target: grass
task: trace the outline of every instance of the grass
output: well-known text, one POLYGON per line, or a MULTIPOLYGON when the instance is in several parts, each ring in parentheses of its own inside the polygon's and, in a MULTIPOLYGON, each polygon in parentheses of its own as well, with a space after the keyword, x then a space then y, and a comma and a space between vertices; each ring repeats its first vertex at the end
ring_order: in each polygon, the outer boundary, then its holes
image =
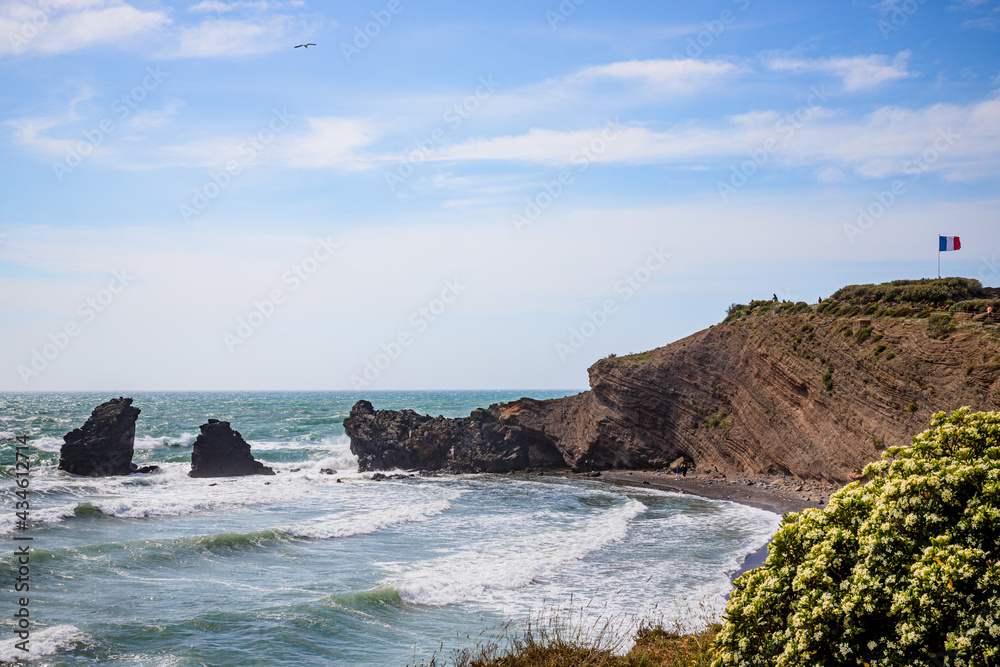
POLYGON ((686 630, 676 618, 669 626, 661 622, 631 620, 623 623, 605 615, 589 622, 584 621, 584 608, 577 610, 546 609, 529 619, 523 628, 515 629, 510 620, 494 632, 481 631, 479 640, 470 648, 452 650, 450 658, 445 659, 436 654, 427 662, 418 663, 423 667, 709 667, 715 658, 714 640, 722 627, 702 604, 700 610, 694 614, 703 629, 694 631, 686 630))
POLYGON ((729 419, 729 413, 726 409, 721 409, 706 419, 706 425, 711 428, 717 428, 721 427, 727 429, 731 427, 731 422, 729 419))

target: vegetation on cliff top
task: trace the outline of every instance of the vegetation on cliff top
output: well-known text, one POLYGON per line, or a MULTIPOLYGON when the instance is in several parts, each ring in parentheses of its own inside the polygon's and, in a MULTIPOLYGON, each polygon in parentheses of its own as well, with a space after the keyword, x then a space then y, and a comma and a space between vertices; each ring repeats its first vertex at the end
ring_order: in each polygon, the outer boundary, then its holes
POLYGON ((727 310, 726 322, 751 316, 770 314, 793 314, 809 310, 829 315, 840 316, 929 317, 937 310, 946 309, 955 312, 984 313, 990 306, 1000 312, 1000 289, 983 287, 979 280, 963 278, 946 278, 940 279, 900 280, 879 284, 849 285, 838 290, 828 299, 815 306, 810 306, 804 302, 761 300, 752 301, 748 304, 731 304, 727 310))

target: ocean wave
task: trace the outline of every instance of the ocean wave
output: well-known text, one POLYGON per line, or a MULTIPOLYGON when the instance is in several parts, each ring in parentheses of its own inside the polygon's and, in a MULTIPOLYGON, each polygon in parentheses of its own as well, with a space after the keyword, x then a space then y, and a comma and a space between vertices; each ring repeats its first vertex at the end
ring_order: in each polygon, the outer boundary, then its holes
POLYGON ((29 444, 39 451, 50 453, 58 453, 64 443, 63 437, 44 436, 36 438, 29 439, 29 444))
POLYGON ((54 654, 61 650, 69 648, 86 641, 88 637, 74 625, 56 625, 39 630, 33 629, 28 646, 29 650, 26 654, 15 646, 19 639, 11 639, 0 642, 0 663, 15 663, 26 659, 31 660, 54 654))
POLYGON ((199 434, 192 432, 188 432, 175 436, 164 436, 136 435, 134 442, 134 450, 146 450, 155 449, 163 447, 191 447, 199 434))
MULTIPOLYGON (((328 458, 291 472, 286 470, 275 476, 250 476, 234 478, 193 479, 187 476, 188 465, 182 464, 164 464, 164 474, 97 478, 70 478, 60 475, 35 484, 40 487, 47 484, 57 491, 38 489, 38 493, 64 501, 31 512, 32 523, 57 523, 68 520, 106 516, 122 519, 139 519, 180 516, 203 512, 271 505, 283 506, 295 500, 302 509, 311 507, 328 512, 331 506, 351 505, 336 513, 326 513, 320 518, 280 528, 297 537, 324 539, 370 533, 395 525, 425 521, 448 510, 452 501, 462 492, 415 484, 367 483, 368 475, 342 469, 335 475, 320 474, 319 469, 333 465, 328 458), (385 491, 391 487, 395 492, 387 496, 385 491), (337 483, 338 477, 347 483, 337 483)), ((13 533, 17 528, 16 518, 10 513, 0 516, 0 534, 13 533)))
POLYGON ((385 585, 366 590, 352 593, 336 594, 325 598, 323 602, 352 609, 366 610, 372 607, 387 605, 397 605, 401 603, 402 599, 396 589, 391 586, 385 585))
POLYGON ((446 499, 419 505, 406 505, 371 511, 346 514, 332 514, 287 528, 287 532, 293 536, 320 539, 339 538, 357 535, 374 533, 386 528, 398 525, 428 521, 450 509, 452 503, 446 499))
POLYGON ((425 605, 440 606, 487 598, 492 592, 516 590, 531 585, 536 579, 553 574, 566 564, 583 558, 589 554, 625 537, 632 521, 646 510, 646 506, 636 500, 628 499, 620 506, 586 518, 570 526, 554 529, 548 524, 543 531, 508 538, 488 540, 471 549, 467 549, 429 561, 389 582, 405 601, 425 605))

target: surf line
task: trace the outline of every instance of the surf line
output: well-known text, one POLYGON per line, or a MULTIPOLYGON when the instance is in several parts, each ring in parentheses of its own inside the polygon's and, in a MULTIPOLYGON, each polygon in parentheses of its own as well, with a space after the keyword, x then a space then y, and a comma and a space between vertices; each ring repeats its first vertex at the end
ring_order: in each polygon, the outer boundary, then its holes
MULTIPOLYGON (((15 506, 16 532, 13 538, 15 542, 16 576, 14 587, 15 593, 26 593, 30 591, 30 553, 33 536, 25 534, 30 526, 30 493, 31 449, 26 435, 16 436, 15 457, 15 506)), ((15 643, 15 648, 28 654, 29 649, 31 626, 29 606, 30 598, 26 596, 17 599, 17 610, 13 615, 15 621, 15 634, 20 641, 15 643)))

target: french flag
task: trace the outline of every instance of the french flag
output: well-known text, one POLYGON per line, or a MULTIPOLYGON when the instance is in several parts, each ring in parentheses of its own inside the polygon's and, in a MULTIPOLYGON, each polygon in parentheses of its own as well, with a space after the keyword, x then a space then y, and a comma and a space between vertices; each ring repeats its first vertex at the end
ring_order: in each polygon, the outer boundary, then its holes
POLYGON ((960 238, 956 236, 939 236, 939 251, 950 251, 959 250, 961 246, 960 238))

